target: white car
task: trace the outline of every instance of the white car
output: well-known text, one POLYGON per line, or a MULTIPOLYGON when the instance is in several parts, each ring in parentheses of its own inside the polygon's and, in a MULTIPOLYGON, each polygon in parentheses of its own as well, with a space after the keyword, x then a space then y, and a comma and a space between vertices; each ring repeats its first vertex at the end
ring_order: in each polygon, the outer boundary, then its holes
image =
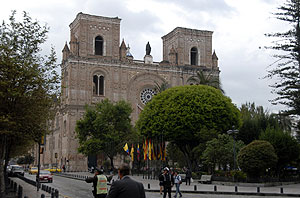
POLYGON ((20 175, 24 176, 24 170, 22 166, 14 165, 11 166, 11 171, 7 174, 10 176, 15 176, 20 175))

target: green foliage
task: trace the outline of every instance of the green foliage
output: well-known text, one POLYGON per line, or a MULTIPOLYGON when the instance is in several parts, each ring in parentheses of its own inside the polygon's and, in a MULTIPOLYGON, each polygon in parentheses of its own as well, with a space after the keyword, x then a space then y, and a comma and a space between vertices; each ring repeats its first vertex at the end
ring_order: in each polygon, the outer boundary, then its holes
POLYGON ((239 130, 239 132, 237 135, 237 139, 241 140, 246 144, 248 144, 254 140, 258 140, 259 136, 262 131, 265 131, 268 126, 278 126, 278 122, 276 118, 272 113, 271 115, 266 111, 264 110, 262 106, 258 106, 256 107, 254 103, 245 103, 247 104, 243 104, 241 108, 240 108, 242 120, 243 120, 243 124, 239 130))
POLYGON ((32 155, 28 154, 23 157, 20 157, 17 161, 18 164, 32 164, 34 161, 34 157, 32 155))
POLYGON ((268 48, 279 51, 279 53, 273 56, 279 59, 275 62, 278 63, 268 71, 269 73, 267 77, 272 78, 278 80, 272 85, 273 89, 273 92, 279 95, 278 97, 273 100, 273 104, 282 104, 290 108, 284 112, 288 114, 300 115, 300 48, 300 0, 287 0, 284 4, 278 8, 278 12, 274 14, 278 20, 288 23, 290 27, 287 31, 278 33, 268 34, 265 36, 276 38, 274 46, 268 48))
POLYGON ((256 140, 241 149, 237 157, 239 167, 241 168, 243 172, 247 173, 247 174, 250 178, 255 177, 253 178, 258 177, 264 175, 266 169, 275 167, 278 159, 274 149, 272 145, 269 142, 260 140, 256 140))
MULTIPOLYGON (((33 21, 25 11, 21 22, 16 21, 14 10, 9 18, 9 23, 3 22, 0 26, 0 167, 5 167, 4 160, 6 164, 12 156, 21 154, 16 150, 24 152, 32 144, 39 141, 46 132, 47 128, 47 121, 52 118, 54 111, 54 102, 57 97, 59 90, 59 79, 56 71, 57 67, 55 53, 52 49, 48 56, 41 56, 41 45, 46 41, 48 30, 48 26, 41 26, 37 21, 33 21)), ((0 197, 4 196, 3 179, 3 168, 0 168, 0 197)))
MULTIPOLYGON (((158 137, 163 137, 164 140, 174 142, 185 156, 189 167, 191 167, 190 160, 196 159, 192 150, 199 145, 203 139, 202 132, 213 131, 220 133, 226 132, 232 125, 239 126, 241 125, 240 115, 238 109, 232 104, 230 99, 222 94, 220 91, 212 87, 203 85, 188 85, 184 86, 170 88, 155 96, 153 98, 145 107, 140 116, 136 124, 138 131, 144 136, 149 138, 158 137)), ((208 136, 205 132, 203 136, 208 136)))
POLYGON ((48 30, 47 26, 40 26, 38 22, 34 21, 24 11, 22 23, 15 20, 15 12, 13 12, 9 19, 9 24, 3 22, 0 27, 0 79, 0 109, 1 107, 0 116, 1 135, 5 135, 8 143, 13 138, 18 138, 11 141, 19 145, 18 140, 31 139, 38 141, 45 132, 47 121, 51 118, 54 99, 58 93, 59 78, 56 69, 57 67, 55 53, 52 48, 50 55, 42 57, 40 54, 41 50, 40 46, 46 41, 48 30))
POLYGON ((135 139, 136 134, 132 129, 130 117, 132 110, 130 104, 124 101, 120 101, 115 103, 110 102, 107 98, 94 106, 86 106, 86 110, 85 114, 82 119, 78 120, 76 124, 76 131, 80 146, 79 145, 78 151, 86 155, 99 153, 103 152, 110 158, 111 162, 111 166, 113 167, 113 157, 117 155, 118 153, 122 153, 124 144, 129 140, 135 139))
POLYGON ((185 163, 185 159, 183 154, 175 144, 171 143, 170 142, 167 146, 167 154, 168 160, 172 160, 173 163, 178 163, 179 166, 177 167, 181 167, 181 168, 185 166, 186 165, 185 163))
POLYGON ((154 89, 156 93, 160 93, 171 87, 170 83, 169 85, 168 82, 164 82, 161 84, 160 84, 156 82, 155 81, 155 85, 154 89))
POLYGON ((277 171, 283 170, 284 166, 290 165, 294 162, 299 159, 300 150, 300 146, 296 139, 289 134, 282 131, 281 129, 268 127, 265 132, 264 132, 260 135, 260 139, 263 140, 267 141, 271 143, 275 150, 275 152, 278 157, 277 167, 277 171))
POLYGON ((224 89, 223 91, 222 86, 220 80, 218 76, 219 71, 212 70, 206 74, 202 71, 200 71, 202 70, 198 71, 196 75, 189 78, 187 81, 191 83, 195 83, 197 85, 206 85, 211 86, 217 89, 221 90, 222 93, 224 93, 224 89))
MULTIPOLYGON (((216 166, 217 165, 218 165, 225 170, 226 170, 227 165, 230 165, 230 168, 233 168, 234 152, 233 153, 234 143, 234 138, 226 134, 219 134, 218 137, 211 140, 206 143, 206 148, 203 154, 204 163, 211 167, 212 172, 216 166)), ((241 148, 245 146, 243 142, 242 141, 238 141, 236 142, 235 143, 235 150, 236 154, 238 153, 241 148)))
POLYGON ((245 181, 247 177, 247 174, 242 171, 238 170, 232 170, 231 173, 232 177, 234 177, 235 181, 245 181))

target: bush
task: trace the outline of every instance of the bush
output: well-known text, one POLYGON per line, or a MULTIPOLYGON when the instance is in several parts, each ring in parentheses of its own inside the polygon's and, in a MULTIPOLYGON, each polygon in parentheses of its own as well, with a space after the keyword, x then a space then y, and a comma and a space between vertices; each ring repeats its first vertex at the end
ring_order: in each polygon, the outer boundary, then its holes
POLYGON ((274 149, 272 145, 268 142, 266 141, 256 140, 241 149, 237 157, 239 166, 250 178, 256 178, 262 176, 268 168, 273 168, 276 164, 278 159, 274 149))
POLYGON ((233 170, 235 171, 231 171, 231 175, 233 176, 235 181, 240 181, 238 182, 246 181, 247 177, 247 174, 239 170, 233 170))

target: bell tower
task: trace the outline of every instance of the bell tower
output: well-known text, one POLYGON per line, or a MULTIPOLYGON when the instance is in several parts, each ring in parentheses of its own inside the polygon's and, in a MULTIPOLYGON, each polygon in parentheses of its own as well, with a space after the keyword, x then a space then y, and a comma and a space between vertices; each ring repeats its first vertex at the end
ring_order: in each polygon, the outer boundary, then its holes
POLYGON ((113 59, 119 59, 120 32, 120 21, 122 20, 117 17, 113 18, 86 14, 79 12, 74 21, 70 25, 70 50, 71 54, 75 56, 86 57, 98 57, 105 56, 110 57, 113 59))
POLYGON ((186 65, 203 66, 210 68, 213 66, 212 53, 212 37, 213 31, 208 31, 192 29, 186 28, 178 27, 166 35, 162 37, 163 43, 163 60, 173 64, 182 66, 186 65))

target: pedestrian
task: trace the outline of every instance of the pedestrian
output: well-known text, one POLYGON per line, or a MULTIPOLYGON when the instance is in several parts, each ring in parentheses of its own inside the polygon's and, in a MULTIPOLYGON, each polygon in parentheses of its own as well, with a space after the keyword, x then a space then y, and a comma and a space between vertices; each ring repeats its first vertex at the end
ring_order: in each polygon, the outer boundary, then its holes
POLYGON ((65 165, 62 166, 63 172, 65 172, 65 168, 66 170, 65 165))
POLYGON ((173 178, 169 171, 169 168, 167 167, 164 168, 163 177, 163 183, 164 193, 163 198, 166 198, 167 193, 168 193, 168 197, 171 198, 171 188, 173 187, 174 183, 174 176, 173 178))
POLYGON ((188 185, 190 185, 192 174, 192 173, 189 168, 187 168, 186 173, 186 185, 190 184, 188 185))
POLYGON ((158 178, 159 179, 160 193, 162 196, 163 184, 163 179, 164 181, 163 173, 163 169, 158 178))
POLYGON ((176 198, 178 193, 180 196, 181 198, 182 196, 182 195, 180 191, 180 186, 182 182, 180 174, 179 176, 177 171, 175 171, 174 174, 174 181, 176 188, 176 193, 174 197, 175 198, 176 198))
POLYGON ((85 180, 88 183, 93 183, 94 190, 92 191, 95 198, 105 198, 107 195, 107 177, 103 174, 103 170, 101 169, 97 169, 97 167, 95 173, 94 177, 90 177, 85 180))
POLYGON ((134 180, 130 177, 129 176, 130 170, 129 165, 126 164, 122 164, 118 169, 118 173, 120 180, 113 182, 108 193, 107 198, 144 198, 146 197, 144 189, 143 184, 134 180))

